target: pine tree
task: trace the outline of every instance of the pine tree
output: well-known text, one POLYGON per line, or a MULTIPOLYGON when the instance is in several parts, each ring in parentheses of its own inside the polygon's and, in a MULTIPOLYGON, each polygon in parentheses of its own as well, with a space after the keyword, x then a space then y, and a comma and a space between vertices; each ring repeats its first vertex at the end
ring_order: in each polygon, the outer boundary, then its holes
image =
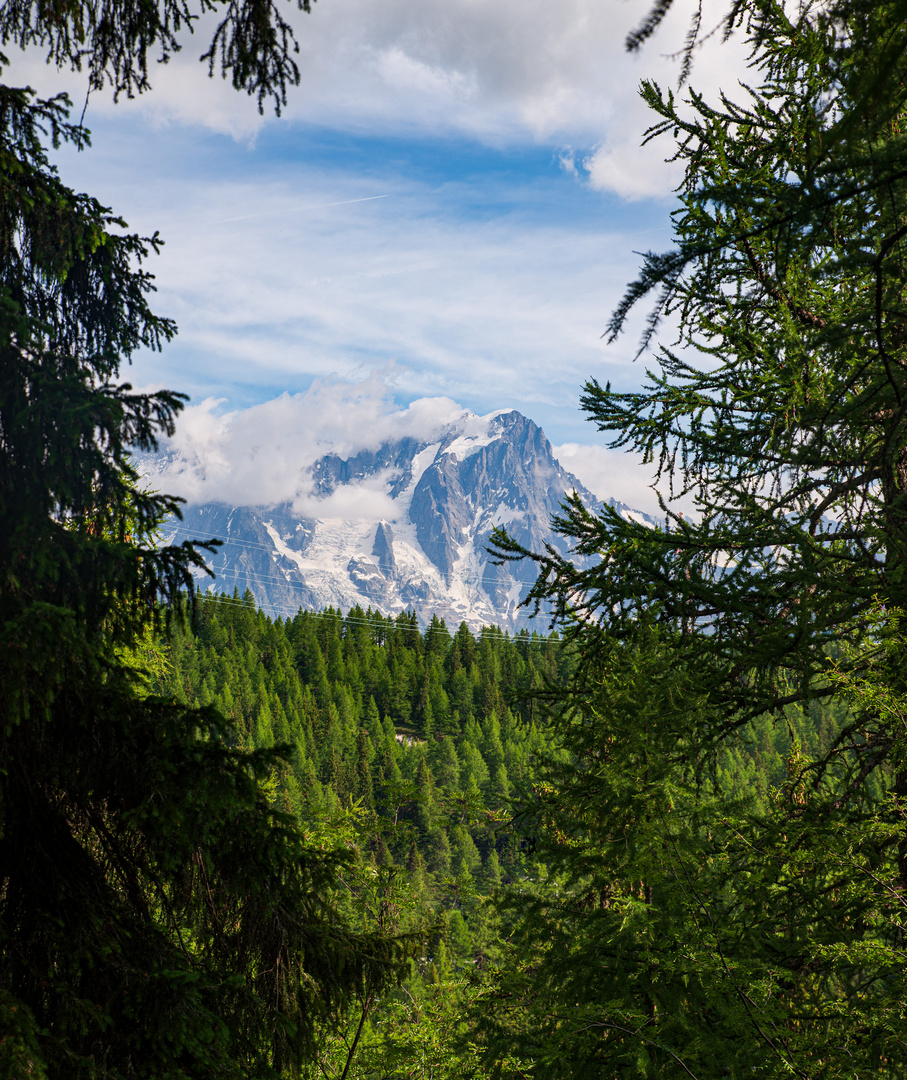
POLYGON ((446 737, 430 744, 428 749, 429 761, 438 786, 443 789, 455 790, 459 787, 460 765, 453 737, 446 737))
POLYGON ((365 728, 360 728, 357 737, 355 774, 353 793, 354 797, 362 800, 363 805, 368 809, 372 809, 374 804, 374 797, 371 773, 371 761, 374 751, 370 744, 369 733, 365 728))

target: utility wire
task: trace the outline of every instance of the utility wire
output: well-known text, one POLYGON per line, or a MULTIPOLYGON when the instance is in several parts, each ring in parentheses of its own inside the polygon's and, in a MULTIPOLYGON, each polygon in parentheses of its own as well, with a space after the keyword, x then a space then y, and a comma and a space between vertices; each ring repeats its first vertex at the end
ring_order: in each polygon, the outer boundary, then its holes
MULTIPOLYGON (((270 554, 289 558, 272 545, 268 545, 258 542, 208 532, 205 538, 219 539, 222 543, 256 548, 266 551, 270 554)), ((516 577, 511 573, 507 575, 498 573, 491 576, 493 579, 529 585, 534 584, 536 579, 527 579, 516 577)), ((191 530, 183 526, 170 526, 174 534, 179 533, 199 541, 203 540, 198 534, 198 530, 191 530)), ((330 573, 328 571, 315 567, 312 572, 330 573)), ((441 546, 440 542, 433 540, 432 544, 437 547, 441 546)), ((275 577, 270 579, 276 581, 287 580, 275 577)), ((296 568, 301 573, 305 572, 297 566, 296 568)), ((303 551, 296 553, 304 557, 303 551)), ((487 576, 483 572, 482 576, 483 580, 487 576)), ((291 584, 288 580, 287 584, 291 584)))
MULTIPOLYGON (((358 625, 377 630, 380 626, 376 620, 346 615, 342 613, 310 610, 299 608, 294 609, 281 605, 269 605, 275 610, 280 610, 294 616, 301 615, 307 618, 328 619, 340 622, 343 626, 358 625)), ((561 640, 543 636, 537 631, 533 631, 531 637, 519 637, 490 624, 484 626, 475 637, 480 638, 484 636, 509 641, 517 645, 528 644, 539 645, 560 644, 561 640)), ((203 602, 232 605, 250 610, 246 601, 242 598, 223 593, 201 593, 200 598, 203 602)), ((384 627, 389 630, 398 628, 395 617, 382 615, 376 608, 376 615, 384 621, 384 627)), ((415 611, 411 610, 405 612, 415 617, 418 626, 423 632, 429 628, 430 623, 423 622, 415 611)), ((452 640, 455 634, 445 624, 445 627, 452 640)), ((256 613, 263 609, 255 608, 256 613)))

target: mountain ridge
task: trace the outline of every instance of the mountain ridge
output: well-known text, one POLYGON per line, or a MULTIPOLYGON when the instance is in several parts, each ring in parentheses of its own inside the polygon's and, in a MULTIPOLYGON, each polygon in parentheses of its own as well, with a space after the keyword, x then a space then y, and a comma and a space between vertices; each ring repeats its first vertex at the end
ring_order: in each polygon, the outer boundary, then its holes
MULTIPOLYGON (((292 615, 300 608, 374 606, 386 614, 412 609, 424 623, 435 614, 451 623, 494 624, 510 631, 529 624, 529 613, 519 606, 532 585, 531 568, 522 564, 495 565, 485 546, 493 527, 504 524, 515 539, 533 551, 549 543, 567 556, 567 542, 552 531, 550 522, 568 492, 575 490, 593 511, 603 503, 559 463, 541 427, 515 410, 501 410, 482 417, 467 413, 445 426, 430 442, 409 435, 351 455, 325 454, 307 470, 312 491, 304 497, 264 507, 214 502, 187 504, 182 522, 171 521, 164 530, 163 542, 217 537, 224 545, 207 561, 217 578, 198 577, 198 584, 213 591, 252 590, 258 604, 272 615, 292 615), (343 516, 329 516, 339 500, 348 510, 343 516), (388 513, 373 515, 376 500, 388 513)), ((171 468, 184 466, 171 456, 145 462, 144 472, 163 486, 171 468)), ((612 499, 618 511, 655 525, 654 519, 612 499)))

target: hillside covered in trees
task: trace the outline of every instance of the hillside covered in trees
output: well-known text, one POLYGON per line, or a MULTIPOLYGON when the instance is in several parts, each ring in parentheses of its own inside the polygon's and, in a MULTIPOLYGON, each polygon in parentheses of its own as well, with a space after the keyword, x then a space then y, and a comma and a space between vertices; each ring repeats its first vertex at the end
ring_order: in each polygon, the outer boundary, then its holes
POLYGON ((488 627, 475 637, 463 623, 452 635, 442 620, 434 619, 423 633, 411 612, 390 619, 370 610, 300 612, 292 619, 274 621, 256 608, 250 592, 245 597, 201 598, 194 631, 180 630, 168 646, 168 666, 158 688, 192 706, 213 706, 232 723, 235 736, 247 750, 287 746, 288 760, 279 780, 280 799, 303 817, 356 804, 371 820, 408 824, 395 835, 376 833, 371 845, 378 862, 390 855, 401 864, 418 853, 426 872, 436 878, 466 874, 500 881, 502 865, 519 874, 520 860, 511 836, 499 829, 515 786, 529 783, 533 760, 551 751, 551 737, 530 694, 565 677, 572 663, 558 636, 523 633, 512 638, 488 627))
MULTIPOLYGON (((394 805, 391 796, 407 788, 410 799, 468 797, 472 806, 490 812, 494 832, 533 782, 539 763, 564 756, 550 726, 550 696, 569 682, 577 663, 575 648, 556 632, 506 634, 491 626, 474 635, 464 623, 452 633, 440 618, 421 630, 412 612, 389 618, 371 609, 300 611, 293 619, 273 619, 256 608, 252 592, 243 595, 197 596, 198 611, 192 624, 181 622, 166 650, 166 659, 155 688, 193 707, 212 706, 233 724, 237 739, 248 749, 288 746, 290 758, 279 783, 283 799, 299 812, 328 811, 341 804, 356 803, 379 816, 394 805)), ((831 746, 841 726, 841 716, 820 707, 779 726, 760 716, 715 760, 714 783, 729 795, 738 793, 763 805, 769 789, 783 785, 792 752, 813 758, 831 746)), ((428 869, 446 873, 452 865, 444 857, 428 869)), ((488 833, 482 841, 483 860, 491 855, 488 833)))
MULTIPOLYGON (((553 777, 577 764, 551 719, 550 698, 575 677, 577 653, 558 633, 509 635, 489 626, 475 636, 464 623, 452 633, 439 618, 421 630, 411 612, 388 618, 373 610, 299 612, 293 619, 273 620, 255 607, 253 595, 197 596, 194 621, 181 624, 163 654, 155 689, 194 708, 212 707, 227 720, 236 742, 246 751, 281 749, 282 764, 273 776, 269 798, 298 821, 303 831, 349 858, 340 892, 342 906, 356 926, 418 939, 419 947, 401 989, 378 996, 366 988, 340 1033, 322 1031, 318 1067, 353 1077, 460 1076, 482 1069, 482 1008, 495 1009, 496 980, 519 956, 527 902, 563 885, 532 817, 553 777)), ((781 728, 761 717, 717 758, 709 790, 756 814, 780 797, 798 756, 819 754, 831 745, 842 724, 824 709, 781 728)))

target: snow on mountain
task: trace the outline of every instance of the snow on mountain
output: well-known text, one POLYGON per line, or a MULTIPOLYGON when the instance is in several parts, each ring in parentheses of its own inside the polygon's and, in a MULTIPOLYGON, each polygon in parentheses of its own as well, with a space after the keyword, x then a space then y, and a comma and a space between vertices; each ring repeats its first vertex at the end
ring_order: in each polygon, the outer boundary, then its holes
MULTIPOLYGON (((591 508, 599 501, 558 463, 541 428, 516 411, 501 411, 482 417, 467 413, 450 424, 439 440, 425 444, 410 436, 346 458, 331 453, 316 461, 310 472, 311 496, 273 506, 232 506, 217 502, 186 506, 183 522, 172 522, 165 531, 164 542, 215 537, 224 542, 209 562, 217 578, 198 578, 203 588, 225 591, 252 589, 258 603, 274 615, 292 615, 300 608, 373 606, 388 614, 414 609, 422 622, 436 614, 451 624, 495 624, 511 630, 527 621, 527 612, 518 607, 534 580, 529 564, 495 565, 486 547, 491 530, 499 524, 529 549, 539 550, 547 541, 566 554, 566 543, 551 530, 550 521, 568 492, 575 490, 591 508), (377 495, 390 513, 378 520, 371 515, 377 495)), ((156 487, 183 466, 171 453, 143 463, 156 487)), ((652 518, 612 501, 620 513, 654 524, 652 518)))

